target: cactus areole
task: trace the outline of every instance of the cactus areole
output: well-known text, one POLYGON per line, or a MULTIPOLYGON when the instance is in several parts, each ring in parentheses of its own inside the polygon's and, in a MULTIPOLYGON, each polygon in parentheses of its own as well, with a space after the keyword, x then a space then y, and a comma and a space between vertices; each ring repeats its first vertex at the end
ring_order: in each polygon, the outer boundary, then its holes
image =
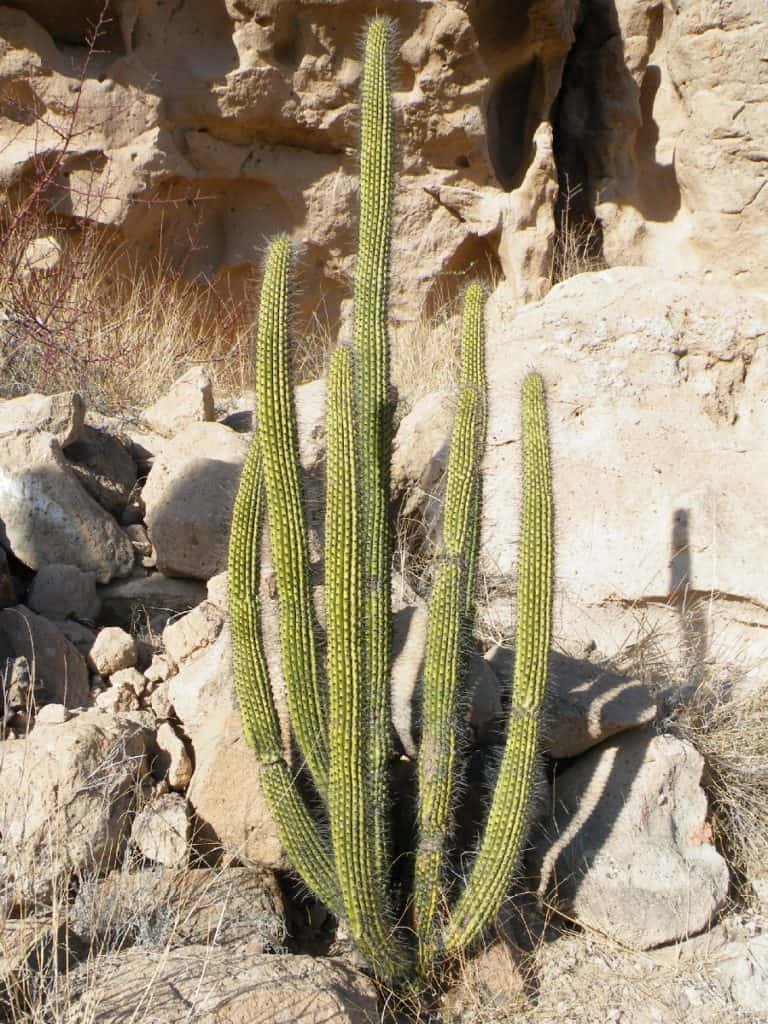
POLYGON ((472 945, 493 919, 509 889, 522 846, 531 799, 550 640, 553 543, 550 471, 543 384, 537 375, 526 376, 522 387, 523 489, 519 563, 515 663, 504 749, 481 840, 464 879, 448 868, 461 753, 459 696, 465 671, 464 654, 472 629, 482 495, 480 469, 485 443, 487 408, 484 356, 484 296, 480 285, 470 285, 465 295, 459 394, 447 473, 442 550, 435 568, 423 671, 413 889, 404 906, 394 902, 389 827, 389 769, 393 755, 390 702, 391 582, 389 351, 387 319, 393 175, 392 107, 389 80, 390 27, 385 19, 375 19, 367 30, 362 86, 359 243, 354 289, 354 345, 334 352, 328 378, 325 554, 326 664, 321 668, 310 586, 308 543, 301 494, 296 420, 290 371, 290 244, 284 237, 272 241, 264 270, 257 330, 255 428, 233 510, 228 567, 234 678, 245 735, 257 758, 262 786, 294 870, 345 924, 378 981, 398 989, 429 982, 440 963, 472 945), (317 794, 309 803, 286 758, 262 641, 259 594, 263 523, 267 522, 278 597, 283 676, 293 738, 317 794))

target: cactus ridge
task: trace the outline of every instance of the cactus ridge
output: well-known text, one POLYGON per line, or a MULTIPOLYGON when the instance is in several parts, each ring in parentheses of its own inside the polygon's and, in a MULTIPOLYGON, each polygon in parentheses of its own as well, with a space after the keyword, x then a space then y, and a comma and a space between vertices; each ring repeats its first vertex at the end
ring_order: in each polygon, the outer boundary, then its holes
POLYGON ((526 378, 522 387, 523 483, 515 668, 506 740, 484 834, 462 891, 448 869, 464 751, 462 735, 467 696, 465 661, 473 624, 482 495, 481 469, 488 419, 484 351, 484 291, 476 284, 467 288, 463 317, 459 393, 447 472, 441 553, 431 595, 423 671, 413 892, 404 898, 393 884, 389 829, 389 767, 393 755, 390 701, 391 588, 389 347, 387 329, 393 167, 387 21, 375 18, 368 29, 362 87, 359 250, 354 285, 354 341, 352 349, 340 348, 331 359, 327 390, 325 562, 326 658, 324 678, 318 668, 307 537, 301 498, 298 435, 289 370, 289 319, 290 247, 285 237, 271 243, 263 278, 257 330, 255 428, 233 509, 228 566, 235 686, 246 738, 260 764, 260 781, 289 860, 308 887, 348 924, 352 937, 378 979, 403 991, 429 983, 436 965, 473 943, 492 919, 507 892, 521 848, 533 786, 551 629, 552 501, 543 384, 535 374, 526 378), (320 799, 311 807, 287 760, 266 661, 261 627, 260 558, 266 520, 278 593, 281 658, 291 727, 320 799))

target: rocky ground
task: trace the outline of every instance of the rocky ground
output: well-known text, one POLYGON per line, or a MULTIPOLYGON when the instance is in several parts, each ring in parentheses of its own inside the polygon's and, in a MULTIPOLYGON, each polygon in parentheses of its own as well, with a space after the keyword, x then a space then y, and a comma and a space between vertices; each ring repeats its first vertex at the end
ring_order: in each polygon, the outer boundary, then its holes
MULTIPOLYGON (((258 772, 242 737, 231 677, 225 563, 230 508, 253 417, 250 395, 217 399, 205 369, 192 366, 163 399, 133 418, 111 419, 87 409, 78 394, 28 395, 0 403, 0 515, 3 525, 0 634, 3 675, 0 753, 0 897, 3 917, 0 1004, 12 1020, 277 1020, 379 1019, 383 1002, 325 911, 298 893, 259 789, 258 772)), ((702 648, 671 584, 663 601, 642 582, 667 549, 657 533, 687 492, 690 524, 711 514, 685 480, 687 448, 741 450, 765 418, 765 303, 755 298, 713 295, 686 278, 659 283, 649 271, 627 270, 578 277, 515 315, 518 362, 544 323, 549 341, 537 354, 549 388, 560 534, 558 622, 541 784, 520 884, 483 951, 468 961, 437 1012, 454 1021, 758 1022, 768 1006, 767 862, 737 858, 706 793, 713 767, 676 723, 710 678, 719 649, 702 648), (643 604, 678 630, 657 630, 663 650, 678 644, 673 674, 643 668, 641 630, 622 649, 614 640, 643 604), (708 319, 728 301, 734 310, 729 329, 713 337, 708 319), (653 295, 629 317, 623 300, 634 288, 653 295), (583 471, 596 452, 608 468, 607 480, 583 471), (620 564, 595 555, 602 530, 620 564), (666 423, 678 423, 661 454, 653 444, 666 423), (570 315, 567 339, 557 324, 577 301, 581 319, 570 315), (572 379, 594 400, 576 407, 572 379)), ((500 378, 505 335, 492 326, 505 310, 502 289, 489 310, 492 404, 487 479, 485 566, 480 635, 470 661, 472 695, 466 798, 458 820, 461 840, 470 845, 499 745, 510 669, 509 547, 515 528, 516 412, 500 378)), ((394 446, 393 485, 409 529, 401 532, 395 592, 396 655, 392 686, 397 778, 404 805, 411 781, 425 615, 422 577, 436 524, 451 414, 446 395, 431 395, 403 412, 394 446)), ((717 699, 750 702, 761 694, 764 621, 744 613, 760 603, 759 565, 740 565, 723 535, 719 572, 734 576, 709 609, 708 639, 738 636, 744 656, 717 699)), ((323 380, 297 389, 311 544, 317 569, 322 548, 323 380)), ((278 673, 273 579, 262 582, 269 657, 278 673)), ((732 502, 761 502, 744 487, 725 494, 711 522, 724 523, 732 502)), ((731 483, 751 469, 734 454, 728 465, 731 483)), ((321 574, 315 600, 322 619, 321 574)), ((395 836, 408 825, 398 811, 395 836)))

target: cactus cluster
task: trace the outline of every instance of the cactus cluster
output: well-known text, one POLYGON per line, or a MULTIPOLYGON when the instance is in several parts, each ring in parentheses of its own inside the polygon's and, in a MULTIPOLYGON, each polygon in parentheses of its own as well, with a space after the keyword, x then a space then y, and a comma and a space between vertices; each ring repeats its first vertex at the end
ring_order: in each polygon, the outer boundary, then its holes
POLYGON ((290 245, 284 237, 271 243, 264 272, 257 332, 255 429, 233 510, 228 569, 234 676, 245 733, 260 766, 260 780, 291 863, 304 882, 341 918, 378 979, 394 987, 429 978, 439 962, 472 944, 495 915, 509 887, 522 843, 531 794, 550 637, 552 561, 552 507, 542 379, 530 374, 523 383, 523 491, 515 659, 505 746, 483 836, 465 880, 450 879, 451 827, 463 749, 459 725, 467 643, 472 631, 481 503, 481 465, 487 421, 484 355, 484 293, 472 284, 465 295, 460 388, 447 473, 442 548, 433 583, 423 674, 413 891, 405 907, 395 906, 391 886, 389 771, 393 754, 390 700, 391 583, 389 355, 387 321, 393 170, 392 105, 389 78, 389 25, 376 18, 367 31, 362 82, 359 243, 354 290, 354 345, 334 352, 328 376, 325 547, 326 659, 320 665, 310 584, 308 542, 301 499, 297 431, 290 371, 290 245), (262 642, 258 596, 263 523, 267 523, 278 596, 283 675, 292 734, 317 797, 309 802, 287 762, 262 642))

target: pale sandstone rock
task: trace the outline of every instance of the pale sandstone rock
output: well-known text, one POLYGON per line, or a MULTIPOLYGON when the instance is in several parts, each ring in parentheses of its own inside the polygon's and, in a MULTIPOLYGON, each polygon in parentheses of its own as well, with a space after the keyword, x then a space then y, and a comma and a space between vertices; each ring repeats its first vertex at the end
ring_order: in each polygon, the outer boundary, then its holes
POLYGON ((226 563, 226 551, 232 506, 247 445, 246 439, 219 423, 197 423, 191 425, 166 445, 160 457, 156 459, 143 490, 147 525, 156 555, 158 569, 163 573, 206 580, 222 571, 226 563))
POLYGON ((231 672, 231 641, 228 629, 224 629, 215 642, 196 657, 187 662, 178 673, 169 680, 169 699, 194 751, 195 769, 186 795, 202 827, 197 838, 198 845, 220 848, 246 862, 276 868, 285 867, 284 855, 277 831, 259 785, 259 770, 255 759, 244 738, 231 672))
POLYGON ((167 793, 154 799, 144 806, 134 819, 131 829, 130 841, 145 860, 167 867, 183 867, 189 859, 190 819, 186 800, 178 793, 167 793))
POLYGON ((55 880, 74 871, 105 870, 115 863, 131 825, 129 815, 140 781, 148 768, 147 757, 151 733, 135 721, 121 715, 107 715, 94 709, 83 713, 62 724, 37 724, 26 739, 0 742, 0 817, 3 833, 3 853, 0 863, 3 899, 7 906, 17 901, 44 897, 55 880))
POLYGON ((36 725, 51 725, 62 724, 68 721, 72 716, 68 708, 62 704, 48 704, 38 710, 35 719, 36 725))
POLYGON ((0 435, 11 434, 18 432, 25 433, 42 432, 52 434, 62 449, 80 440, 84 426, 85 406, 82 398, 78 393, 70 391, 52 395, 45 395, 33 393, 0 402, 0 435))
POLYGON ((122 669, 135 667, 137 661, 137 649, 135 639, 128 633, 119 627, 106 627, 99 632, 89 653, 89 662, 92 668, 102 676, 109 676, 122 669))
POLYGON ((149 666, 145 672, 145 676, 149 684, 155 684, 167 680, 174 670, 174 666, 170 659, 164 654, 154 654, 149 666))
POLYGON ((227 572, 220 573, 208 580, 206 589, 208 602, 218 608, 225 613, 228 611, 228 593, 227 572))
POLYGON ((341 961, 305 956, 258 955, 258 946, 242 945, 220 947, 192 946, 172 950, 158 962, 156 951, 135 948, 106 958, 101 965, 107 973, 99 977, 120 975, 119 985, 96 981, 61 1019, 72 1024, 86 1012, 94 1024, 116 1024, 144 1004, 149 990, 154 1015, 168 1024, 194 1019, 207 1024, 242 1024, 260 1019, 278 1024, 370 1024, 378 1012, 374 983, 341 961), (201 977, 201 963, 205 963, 205 972, 201 977))
POLYGON ((212 644, 221 631, 224 620, 223 612, 209 601, 203 601, 190 612, 167 626, 163 632, 163 644, 167 654, 175 664, 179 665, 197 651, 212 644))
POLYGON ((169 787, 173 790, 185 790, 189 785, 193 771, 193 766, 191 758, 184 742, 167 721, 158 726, 156 740, 159 753, 156 764, 156 768, 167 781, 169 787))
POLYGON ((62 245, 54 235, 46 235, 32 239, 26 247, 22 259, 22 272, 26 275, 43 274, 56 268, 60 263, 63 252, 62 245))
MULTIPOLYGON (((674 652, 702 658, 736 648, 738 661, 767 664, 768 638, 762 611, 768 604, 768 584, 756 554, 768 543, 765 509, 768 484, 755 469, 755 440, 768 430, 768 302, 760 297, 688 278, 665 277, 646 269, 625 268, 578 276, 558 286, 541 302, 515 312, 500 289, 488 306, 490 406, 488 446, 484 467, 483 567, 496 585, 514 577, 519 529, 520 463, 519 387, 525 370, 535 366, 546 381, 552 452, 558 582, 554 610, 554 633, 570 643, 594 643, 609 657, 639 640, 660 614, 666 614, 674 652), (510 339, 514 339, 516 373, 509 373, 510 339)), ((504 619, 514 623, 513 600, 504 619)))
POLYGON ((203 367, 192 367, 181 376, 164 396, 143 412, 143 419, 151 430, 162 436, 173 437, 191 423, 210 421, 214 419, 213 385, 210 376, 203 367))
POLYGON ((722 951, 716 969, 720 982, 736 1005, 744 1010, 760 1013, 768 1006, 768 934, 760 934, 746 942, 728 944, 722 951))
POLYGON ((117 670, 110 675, 109 682, 111 687, 131 690, 136 697, 141 698, 145 691, 146 687, 146 680, 142 672, 134 667, 128 667, 117 670))
POLYGON ((129 873, 116 871, 101 879, 86 879, 77 895, 67 925, 76 940, 106 951, 122 949, 138 940, 145 947, 157 949, 204 945, 210 948, 247 943, 253 952, 258 947, 282 948, 286 935, 285 910, 279 883, 271 871, 229 867, 216 869, 152 869, 129 873))
POLYGON ((542 824, 536 847, 542 864, 540 894, 549 893, 574 919, 632 948, 641 950, 682 939, 707 927, 728 899, 729 867, 712 844, 712 832, 707 820, 707 799, 700 785, 704 759, 687 743, 670 736, 657 736, 644 730, 627 733, 590 751, 557 776, 552 818, 542 824))
POLYGON ((38 697, 45 701, 64 705, 70 708, 82 707, 91 704, 88 669, 85 660, 54 623, 20 605, 0 611, 0 634, 6 643, 12 656, 25 658, 29 666, 34 684, 38 691, 38 697))
MULTIPOLYGON (((543 750, 553 758, 567 758, 576 756, 614 735, 629 729, 647 725, 656 720, 657 703, 648 686, 588 661, 552 653, 550 657, 550 668, 542 742, 543 750)), ((505 689, 510 687, 514 669, 514 652, 510 649, 496 645, 485 654, 505 689)))
POLYGON ((34 570, 51 563, 76 565, 82 570, 95 572, 98 582, 105 583, 114 577, 127 575, 133 566, 134 554, 129 540, 114 520, 83 489, 73 474, 55 438, 47 433, 18 433, 0 437, 0 517, 3 523, 3 541, 21 561, 34 570))
POLYGON ((167 720, 173 713, 173 707, 170 701, 169 692, 169 682, 161 682, 156 688, 152 690, 149 701, 150 708, 158 720, 167 720))
POLYGON ((84 572, 72 565, 49 564, 41 567, 34 578, 28 594, 28 603, 31 609, 54 620, 63 620, 69 618, 93 622, 98 618, 101 603, 97 593, 95 576, 94 572, 84 572))
POLYGON ((99 710, 110 713, 139 711, 141 704, 132 685, 128 681, 112 684, 95 696, 95 705, 99 710))

